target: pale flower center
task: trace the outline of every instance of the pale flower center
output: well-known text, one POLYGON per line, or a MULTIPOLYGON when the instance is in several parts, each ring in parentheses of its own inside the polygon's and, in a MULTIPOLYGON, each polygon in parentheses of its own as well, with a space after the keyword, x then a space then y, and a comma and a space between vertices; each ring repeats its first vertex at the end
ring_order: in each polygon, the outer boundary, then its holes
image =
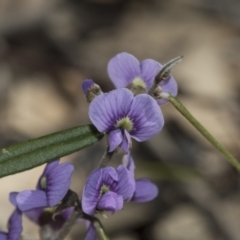
POLYGON ((40 181, 40 185, 42 189, 46 189, 47 183, 47 178, 46 177, 42 177, 40 181))
POLYGON ((117 121, 117 124, 114 126, 117 128, 122 128, 128 130, 126 131, 131 131, 133 128, 133 124, 131 120, 130 121, 129 117, 125 117, 117 121))
POLYGON ((141 78, 137 77, 138 78, 134 78, 133 83, 135 86, 143 89, 146 89, 146 84, 145 83, 141 78))
POLYGON ((103 195, 108 192, 110 191, 110 190, 109 186, 108 186, 104 184, 104 186, 103 184, 100 190, 99 199, 103 196, 101 195, 103 195))

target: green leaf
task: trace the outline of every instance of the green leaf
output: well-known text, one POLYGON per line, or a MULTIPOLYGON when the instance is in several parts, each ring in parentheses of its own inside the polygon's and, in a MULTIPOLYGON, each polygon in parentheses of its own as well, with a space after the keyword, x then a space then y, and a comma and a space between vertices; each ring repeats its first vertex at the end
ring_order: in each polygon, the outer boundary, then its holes
POLYGON ((8 175, 13 174, 27 170, 38 166, 48 162, 52 160, 69 154, 89 146, 98 141, 104 136, 103 134, 98 132, 96 128, 92 125, 86 125, 84 126, 76 127, 71 129, 59 132, 25 142, 20 143, 1 150, 0 157, 0 178, 8 175))

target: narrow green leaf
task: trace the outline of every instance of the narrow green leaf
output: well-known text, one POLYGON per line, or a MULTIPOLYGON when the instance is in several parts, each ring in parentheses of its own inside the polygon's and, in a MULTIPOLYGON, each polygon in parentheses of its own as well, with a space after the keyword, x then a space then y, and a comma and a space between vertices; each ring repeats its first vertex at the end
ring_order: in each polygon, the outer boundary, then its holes
POLYGON ((2 149, 0 156, 0 178, 8 175, 13 174, 30 169, 48 162, 52 160, 69 154, 91 145, 101 139, 104 135, 97 131, 93 125, 86 125, 59 132, 36 139, 21 143, 15 145, 4 149, 2 149))
POLYGON ((87 134, 94 134, 98 132, 94 126, 92 125, 85 125, 83 126, 75 127, 70 129, 58 132, 51 134, 38 138, 24 142, 19 143, 15 145, 13 145, 7 148, 3 148, 0 152, 0 163, 3 161, 19 156, 23 154, 31 152, 41 148, 49 146, 53 144, 60 143, 64 141, 66 141, 76 137, 80 137, 87 134))

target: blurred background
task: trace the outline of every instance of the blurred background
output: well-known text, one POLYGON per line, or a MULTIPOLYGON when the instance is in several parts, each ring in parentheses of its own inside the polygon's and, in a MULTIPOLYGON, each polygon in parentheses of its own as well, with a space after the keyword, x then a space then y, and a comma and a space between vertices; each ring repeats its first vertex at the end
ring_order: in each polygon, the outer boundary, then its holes
MULTIPOLYGON (((113 89, 106 70, 107 63, 115 54, 125 51, 133 54, 140 60, 151 58, 164 63, 180 55, 184 55, 184 59, 172 72, 179 85, 179 98, 195 117, 223 144, 240 160, 240 53, 240 1, 234 0, 101 0, 0 0, 0 147, 6 147, 12 144, 76 126, 89 123, 88 112, 88 105, 81 90, 81 83, 86 78, 92 78, 106 91, 113 89)), ((154 138, 144 143, 133 143, 133 156, 137 164, 136 177, 149 177, 158 185, 160 193, 157 199, 149 203, 141 204, 126 203, 123 211, 108 216, 103 222, 110 237, 116 240, 240 240, 240 186, 239 175, 225 160, 169 103, 162 107, 166 122, 164 130, 154 138)), ((44 166, 26 172, 0 179, 0 229, 6 230, 7 220, 13 209, 8 200, 8 192, 34 188, 44 166)), ((70 161, 76 166, 71 187, 80 195, 87 176, 96 167, 106 147, 106 139, 90 147, 63 158, 62 161, 70 161)), ((37 226, 24 218, 24 239, 39 239, 37 226)), ((67 239, 84 239, 85 230, 84 223, 74 227, 67 239)), ((121 162, 122 155, 120 151, 114 158, 111 164, 116 165, 121 162)))

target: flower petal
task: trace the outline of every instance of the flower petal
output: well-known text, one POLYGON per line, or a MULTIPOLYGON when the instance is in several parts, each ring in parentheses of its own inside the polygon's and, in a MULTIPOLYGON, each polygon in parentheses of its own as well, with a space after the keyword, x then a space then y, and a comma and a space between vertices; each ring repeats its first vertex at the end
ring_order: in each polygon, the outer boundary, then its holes
POLYGON ((149 139, 161 131, 164 124, 164 120, 162 112, 157 103, 153 98, 146 94, 140 94, 135 97, 133 101, 129 115, 133 123, 133 127, 134 127, 132 131, 130 131, 130 135, 135 139, 140 142, 144 141, 149 139))
POLYGON ((118 175, 115 169, 111 167, 108 167, 104 168, 98 169, 92 172, 88 178, 83 190, 82 199, 82 208, 85 213, 90 215, 94 214, 101 192, 101 188, 104 184, 108 186, 111 186, 113 182, 114 182, 118 180, 118 175))
POLYGON ((132 197, 134 193, 135 189, 135 181, 133 176, 123 165, 119 165, 121 166, 118 166, 117 171, 119 178, 118 182, 114 182, 110 187, 111 191, 113 191, 122 196, 124 201, 129 201, 132 197))
POLYGON ((24 216, 25 215, 32 221, 37 224, 39 224, 39 221, 40 217, 42 214, 44 210, 44 208, 35 208, 35 209, 27 211, 24 212, 24 216))
POLYGON ((134 176, 135 165, 132 157, 130 153, 129 151, 129 153, 124 155, 123 157, 123 161, 122 159, 123 164, 133 175, 134 176))
POLYGON ((127 130, 124 129, 124 132, 123 139, 120 145, 119 146, 120 148, 124 150, 124 152, 128 152, 130 147, 131 147, 131 139, 130 135, 127 130))
POLYGON ((132 100, 134 99, 133 94, 130 90, 126 89, 118 89, 102 94, 94 98, 89 107, 89 117, 92 122, 100 132, 108 132, 115 129, 115 125, 116 125, 118 120, 122 118, 127 116, 127 112, 128 113, 131 106, 132 100))
POLYGON ((7 234, 7 233, 0 231, 0 240, 7 240, 8 235, 7 234))
POLYGON ((108 191, 110 192, 105 193, 101 198, 97 205, 97 209, 103 210, 104 211, 108 211, 115 212, 122 209, 123 205, 123 199, 120 195, 120 197, 117 196, 119 195, 114 192, 108 191))
POLYGON ((15 209, 15 210, 12 214, 9 220, 8 225, 9 230, 8 231, 8 240, 19 240, 23 229, 22 224, 22 214, 20 210, 19 209, 15 209))
POLYGON ((109 61, 107 68, 108 73, 109 77, 115 86, 117 88, 121 88, 125 87, 130 83, 132 82, 134 78, 139 77, 140 77, 141 72, 140 71, 140 65, 138 60, 132 55, 125 52, 118 54, 109 61))
POLYGON ((39 179, 39 180, 36 187, 37 190, 43 190, 40 184, 41 183, 41 179, 44 177, 47 177, 48 173, 50 172, 59 165, 59 161, 61 160, 58 159, 56 160, 54 160, 49 163, 46 165, 44 170, 43 173, 39 179))
POLYGON ((46 190, 48 203, 50 207, 52 207, 59 203, 63 198, 66 194, 70 186, 71 182, 71 177, 74 170, 74 166, 68 163, 62 163, 64 164, 60 164, 56 167, 50 172, 48 173, 47 178, 47 186, 46 190))
POLYGON ((130 200, 132 201, 141 203, 143 202, 147 202, 152 200, 157 197, 158 193, 158 189, 156 185, 152 183, 149 179, 140 179, 136 180, 136 189, 132 199, 130 200))
POLYGON ((87 234, 85 238, 85 240, 96 240, 97 238, 97 234, 95 229, 93 225, 91 224, 90 223, 87 231, 87 234))
POLYGON ((87 79, 83 81, 82 85, 82 89, 85 95, 87 94, 89 89, 94 85, 94 83, 92 79, 87 79))
POLYGON ((9 200, 16 208, 17 206, 16 198, 18 193, 19 192, 11 192, 9 195, 9 200))
POLYGON ((45 192, 40 190, 30 191, 31 190, 26 190, 17 194, 16 200, 18 208, 22 211, 27 211, 35 208, 44 207, 48 207, 47 197, 45 192))
MULTIPOLYGON (((170 78, 166 80, 161 82, 160 85, 162 89, 162 92, 165 93, 170 93, 174 96, 177 96, 178 91, 178 87, 177 83, 174 78, 170 76, 170 78)), ((168 101, 169 100, 161 99, 157 99, 157 101, 159 105, 163 105, 167 103, 168 101)))
POLYGON ((150 59, 145 59, 147 60, 142 61, 140 65, 141 71, 141 77, 144 81, 147 87, 147 89, 148 91, 151 87, 153 83, 155 77, 159 71, 162 66, 161 64, 154 60, 150 59))
POLYGON ((123 141, 123 137, 122 133, 120 129, 116 129, 116 130, 111 131, 108 136, 108 138, 109 152, 110 152, 114 151, 121 143, 123 141))

